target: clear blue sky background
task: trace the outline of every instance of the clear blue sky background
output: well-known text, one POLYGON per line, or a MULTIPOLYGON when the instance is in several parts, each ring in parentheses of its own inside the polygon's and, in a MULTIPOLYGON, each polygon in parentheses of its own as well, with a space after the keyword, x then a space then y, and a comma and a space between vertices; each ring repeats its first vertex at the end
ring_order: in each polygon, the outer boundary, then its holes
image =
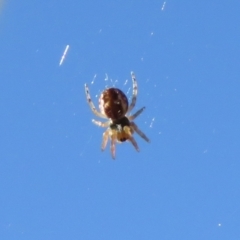
MULTIPOLYGON (((114 240, 180 240, 240 240, 240 110, 240 4, 239 0, 219 1, 167 0, 163 9, 164 1, 155 0, 131 1, 63 1, 59 0, 45 1, 32 0, 18 1, 0 1, 0 140, 0 240, 49 240, 53 239, 114 240), (147 110, 135 121, 151 140, 150 144, 136 136, 140 149, 140 154, 128 143, 117 144, 117 159, 112 161, 108 145, 104 152, 100 151, 103 129, 91 124, 93 115, 87 104, 84 91, 84 83, 88 83, 94 100, 97 106, 97 95, 107 86, 117 86, 127 93, 131 87, 130 70, 135 72, 140 87, 136 110, 145 105, 147 110), (58 65, 67 43, 70 47, 63 64, 58 65)), ((126 95, 131 98, 131 91, 126 95)))

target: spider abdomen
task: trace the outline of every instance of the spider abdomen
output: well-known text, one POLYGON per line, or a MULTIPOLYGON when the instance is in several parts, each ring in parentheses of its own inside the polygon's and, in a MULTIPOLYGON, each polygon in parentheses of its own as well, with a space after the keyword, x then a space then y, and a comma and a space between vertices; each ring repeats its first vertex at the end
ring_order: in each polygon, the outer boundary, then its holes
POLYGON ((105 114, 107 117, 113 120, 122 119, 120 118, 124 117, 128 109, 128 100, 126 96, 120 89, 114 88, 109 88, 105 90, 104 90, 101 95, 99 99, 99 106, 101 113, 105 114))

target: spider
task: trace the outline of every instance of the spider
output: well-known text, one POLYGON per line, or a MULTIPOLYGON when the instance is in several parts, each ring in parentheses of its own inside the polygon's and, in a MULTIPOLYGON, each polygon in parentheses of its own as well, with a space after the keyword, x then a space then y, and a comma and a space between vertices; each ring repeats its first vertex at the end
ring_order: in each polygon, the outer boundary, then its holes
POLYGON ((116 151, 116 142, 125 142, 126 140, 130 141, 137 151, 139 151, 139 148, 133 136, 134 131, 141 136, 145 141, 150 142, 149 138, 143 133, 133 121, 134 119, 142 113, 145 108, 144 106, 132 115, 128 115, 134 107, 136 103, 137 95, 138 91, 136 78, 134 73, 131 71, 131 76, 133 84, 133 94, 130 106, 128 103, 128 100, 126 96, 120 89, 116 88, 109 88, 104 90, 101 94, 99 100, 99 112, 96 108, 92 102, 88 86, 85 83, 85 91, 87 100, 90 107, 93 113, 98 117, 103 118, 108 120, 105 122, 98 121, 93 119, 92 122, 98 126, 103 127, 107 127, 106 131, 103 134, 102 144, 101 147, 102 151, 105 149, 109 138, 111 139, 110 147, 112 158, 115 159, 116 151))

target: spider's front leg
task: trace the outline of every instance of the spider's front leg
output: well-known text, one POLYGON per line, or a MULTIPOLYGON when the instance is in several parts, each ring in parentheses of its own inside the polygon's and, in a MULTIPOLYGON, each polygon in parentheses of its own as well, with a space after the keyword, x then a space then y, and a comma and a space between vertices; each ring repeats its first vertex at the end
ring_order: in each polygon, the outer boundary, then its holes
POLYGON ((116 148, 117 136, 117 132, 114 130, 110 129, 108 130, 112 132, 110 132, 111 143, 110 148, 111 154, 113 159, 115 159, 116 153, 116 148))
POLYGON ((109 129, 107 129, 103 134, 102 142, 101 149, 103 152, 105 149, 108 141, 109 135, 109 129))
POLYGON ((131 122, 130 125, 133 130, 141 137, 145 140, 145 141, 150 142, 150 140, 138 127, 134 122, 131 122))
POLYGON ((136 141, 132 135, 134 131, 128 126, 125 126, 124 128, 124 132, 127 133, 128 138, 127 139, 131 142, 134 147, 138 152, 140 151, 138 145, 136 141))
POLYGON ((98 121, 94 119, 92 119, 92 122, 96 125, 100 127, 104 127, 105 128, 109 126, 109 121, 105 122, 98 121))

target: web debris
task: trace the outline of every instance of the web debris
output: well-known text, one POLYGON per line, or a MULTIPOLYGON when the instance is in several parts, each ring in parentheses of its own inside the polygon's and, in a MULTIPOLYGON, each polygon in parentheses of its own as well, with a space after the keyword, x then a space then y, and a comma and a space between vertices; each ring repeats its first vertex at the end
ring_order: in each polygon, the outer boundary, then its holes
POLYGON ((105 73, 105 79, 103 80, 108 81, 108 75, 109 74, 105 73))
POLYGON ((65 48, 65 49, 60 61, 59 66, 61 66, 64 60, 69 48, 69 46, 68 44, 65 48))
POLYGON ((166 3, 166 2, 165 0, 162 6, 161 10, 164 11, 166 3))
POLYGON ((149 127, 152 128, 155 120, 155 118, 152 118, 151 122, 149 127))
POLYGON ((108 88, 109 87, 108 83, 109 83, 114 86, 118 83, 118 80, 113 80, 111 77, 110 79, 107 73, 105 73, 105 79, 104 79, 106 83, 105 88, 108 88))
POLYGON ((92 81, 91 80, 91 84, 94 84, 94 82, 97 76, 97 74, 95 74, 92 81))

